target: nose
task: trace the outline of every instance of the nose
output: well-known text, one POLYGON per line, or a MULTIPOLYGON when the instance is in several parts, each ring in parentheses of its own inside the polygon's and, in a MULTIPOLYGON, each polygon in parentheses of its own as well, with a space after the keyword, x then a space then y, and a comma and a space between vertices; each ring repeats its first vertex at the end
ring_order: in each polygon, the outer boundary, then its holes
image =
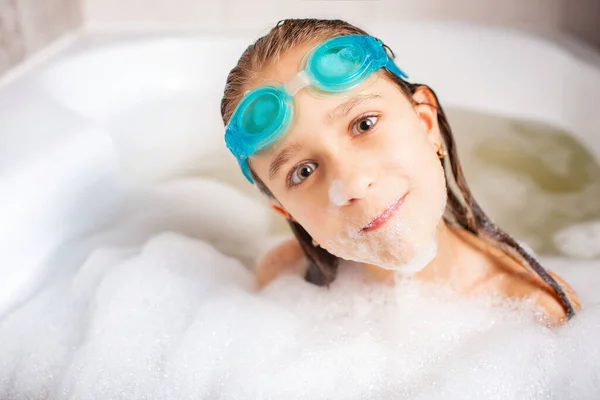
POLYGON ((330 184, 329 191, 329 196, 330 204, 340 207, 351 204, 366 197, 375 182, 375 176, 374 171, 365 166, 355 165, 344 163, 344 165, 337 165, 330 184))

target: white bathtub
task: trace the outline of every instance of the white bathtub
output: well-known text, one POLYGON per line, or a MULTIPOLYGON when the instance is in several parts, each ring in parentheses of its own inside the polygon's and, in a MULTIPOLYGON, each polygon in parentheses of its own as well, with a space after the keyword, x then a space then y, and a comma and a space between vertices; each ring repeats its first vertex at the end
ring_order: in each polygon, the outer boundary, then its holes
MULTIPOLYGON (((68 252, 68 242, 104 226, 126 210, 123 199, 133 181, 152 182, 195 173, 222 166, 236 167, 222 147, 219 103, 227 73, 249 42, 248 38, 223 35, 152 35, 132 38, 92 36, 85 35, 2 86, 0 95, 0 316, 39 284, 40 279, 53 274, 47 270, 58 253, 65 260, 85 256, 68 252), (144 149, 138 147, 140 135, 151 131, 144 149), (166 159, 160 155, 176 151, 179 157, 166 159), (128 163, 130 155, 135 157, 135 163, 128 163)), ((600 112, 600 65, 576 57, 565 47, 520 33, 490 30, 459 25, 405 25, 401 28, 375 28, 370 31, 385 40, 397 55, 397 61, 413 80, 429 84, 436 90, 445 106, 465 108, 543 121, 575 133, 600 159, 600 112)))
MULTIPOLYGON (((280 279, 263 292, 255 293, 252 276, 235 258, 250 266, 274 231, 274 218, 254 188, 247 184, 224 146, 219 104, 226 76, 250 39, 223 35, 96 35, 83 35, 0 85, 0 398, 227 398, 593 398, 598 389, 600 347, 596 339, 600 330, 599 259, 588 261, 556 260, 550 267, 571 282, 584 302, 584 311, 562 330, 548 330, 524 316, 490 309, 475 302, 425 296, 406 287, 390 292, 352 281, 352 270, 335 280, 340 285, 325 291, 298 279, 280 279), (218 180, 180 178, 208 174, 218 180), (219 181, 239 187, 244 195, 219 181)), ((394 48, 398 62, 414 80, 432 85, 446 108, 463 108, 545 122, 573 133, 600 161, 600 112, 600 56, 588 52, 584 60, 571 54, 572 49, 522 34, 456 25, 403 25, 402 29, 378 27, 370 31, 394 48)))

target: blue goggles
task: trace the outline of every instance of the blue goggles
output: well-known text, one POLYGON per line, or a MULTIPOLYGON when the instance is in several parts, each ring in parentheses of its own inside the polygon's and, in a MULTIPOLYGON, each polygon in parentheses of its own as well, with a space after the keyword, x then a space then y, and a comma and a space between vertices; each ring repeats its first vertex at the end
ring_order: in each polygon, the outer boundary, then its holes
POLYGON ((333 38, 323 42, 307 53, 302 63, 300 72, 291 80, 284 84, 265 85, 247 92, 235 110, 226 128, 225 139, 228 148, 236 158, 246 178, 253 184, 247 160, 252 155, 274 144, 289 128, 294 113, 293 98, 298 91, 305 87, 314 94, 333 94, 348 91, 362 84, 377 70, 384 68, 401 79, 406 79, 407 75, 395 65, 381 41, 373 37, 364 35, 347 35, 333 38))

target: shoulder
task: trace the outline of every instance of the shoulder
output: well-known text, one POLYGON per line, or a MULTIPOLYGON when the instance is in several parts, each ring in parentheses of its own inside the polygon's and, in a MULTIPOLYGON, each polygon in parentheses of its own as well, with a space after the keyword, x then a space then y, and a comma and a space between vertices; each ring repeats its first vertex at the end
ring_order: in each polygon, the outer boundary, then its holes
POLYGON ((303 275, 306 271, 307 263, 304 254, 299 242, 294 238, 289 238, 278 243, 261 256, 257 262, 255 272, 258 285, 260 289, 265 286, 282 274, 290 274, 303 275))
MULTIPOLYGON (((545 311, 546 316, 555 323, 561 323, 566 321, 566 313, 556 293, 546 282, 527 266, 511 257, 502 249, 474 235, 465 232, 457 231, 457 233, 481 255, 483 264, 485 264, 486 278, 478 289, 499 293, 508 298, 527 300, 532 300, 545 311)), ((559 276, 544 268, 557 282, 563 289, 577 310, 581 309, 579 300, 573 288, 559 276)))
MULTIPOLYGON (((541 278, 536 273, 507 255, 499 257, 495 257, 495 266, 502 279, 500 280, 502 291, 512 298, 528 300, 532 300, 542 309, 553 324, 559 324, 566 321, 566 312, 557 295, 550 285, 541 278)), ((575 292, 571 286, 559 276, 551 271, 545 269, 557 282, 562 288, 577 310, 581 309, 579 300, 575 292)))

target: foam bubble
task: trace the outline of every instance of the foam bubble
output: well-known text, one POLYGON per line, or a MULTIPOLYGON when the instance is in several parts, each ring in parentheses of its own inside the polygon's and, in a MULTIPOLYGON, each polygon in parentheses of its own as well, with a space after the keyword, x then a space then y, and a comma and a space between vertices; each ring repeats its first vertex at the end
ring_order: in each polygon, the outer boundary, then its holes
POLYGON ((342 183, 338 180, 332 180, 328 193, 331 206, 338 207, 344 205, 346 201, 346 198, 343 192, 343 188, 342 183))
POLYGON ((600 256, 600 221, 596 220, 574 225, 559 231, 554 237, 554 242, 561 252, 571 257, 578 258, 594 258, 600 256))
POLYGON ((600 307, 592 304, 569 325, 551 331, 533 320, 528 304, 516 311, 485 298, 465 299, 443 288, 405 281, 394 287, 365 282, 365 272, 356 264, 344 264, 330 289, 310 285, 294 275, 282 276, 261 292, 256 292, 252 274, 237 260, 224 255, 206 242, 167 232, 151 238, 143 246, 97 249, 79 269, 57 280, 0 321, 0 398, 20 399, 65 398, 177 399, 194 398, 378 399, 383 398, 588 398, 600 390, 597 335, 600 331, 600 307))

